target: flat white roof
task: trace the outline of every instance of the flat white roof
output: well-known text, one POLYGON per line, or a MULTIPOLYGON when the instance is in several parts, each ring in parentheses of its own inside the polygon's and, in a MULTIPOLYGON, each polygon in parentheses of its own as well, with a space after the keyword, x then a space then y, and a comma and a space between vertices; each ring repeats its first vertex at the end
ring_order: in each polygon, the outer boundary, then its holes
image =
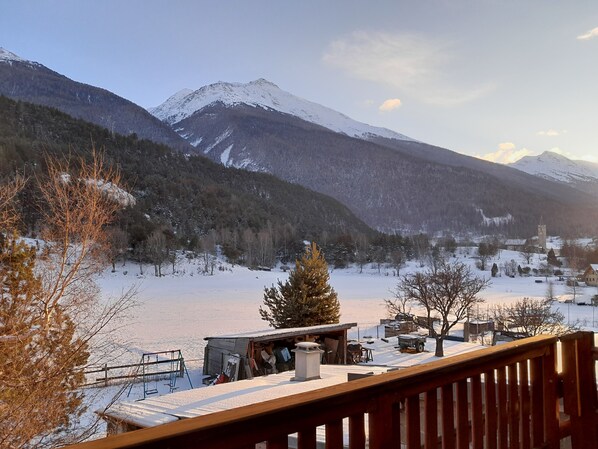
POLYGON ((114 420, 129 423, 142 428, 155 426, 187 418, 191 418, 262 402, 331 386, 347 382, 347 373, 355 373, 362 374, 371 373, 380 374, 388 371, 389 367, 377 367, 354 365, 321 365, 321 379, 300 382, 291 380, 295 374, 294 370, 255 378, 173 393, 133 402, 118 402, 111 406, 103 415, 114 420))
MULTIPOLYGON (((361 342, 362 346, 371 350, 374 360, 357 365, 321 365, 321 379, 300 382, 290 380, 295 376, 295 371, 290 371, 206 387, 177 392, 133 402, 124 401, 113 404, 103 415, 113 420, 126 422, 142 428, 155 426, 181 419, 190 418, 262 402, 291 395, 328 387, 346 382, 348 373, 364 374, 369 373, 380 374, 396 368, 404 368, 438 359, 434 356, 435 342, 431 337, 427 339, 424 353, 401 353, 396 347, 398 343, 397 337, 389 337, 387 342, 376 339, 361 342)), ((482 345, 451 341, 444 341, 444 356, 456 355, 481 349, 482 345)))

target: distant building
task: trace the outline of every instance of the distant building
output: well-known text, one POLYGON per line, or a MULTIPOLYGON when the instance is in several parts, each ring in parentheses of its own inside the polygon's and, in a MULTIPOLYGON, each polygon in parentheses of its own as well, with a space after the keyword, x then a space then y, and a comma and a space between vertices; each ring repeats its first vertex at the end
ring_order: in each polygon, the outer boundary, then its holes
POLYGON ((583 275, 583 279, 586 284, 590 286, 598 286, 598 264, 591 264, 591 265, 587 267, 583 275))
POLYGON ((507 239, 504 244, 505 245, 505 249, 515 251, 521 251, 525 247, 527 243, 527 239, 507 239))
POLYGON ((545 252, 546 250, 547 236, 547 231, 545 223, 544 225, 542 218, 539 225, 538 226, 538 246, 541 252, 545 252))

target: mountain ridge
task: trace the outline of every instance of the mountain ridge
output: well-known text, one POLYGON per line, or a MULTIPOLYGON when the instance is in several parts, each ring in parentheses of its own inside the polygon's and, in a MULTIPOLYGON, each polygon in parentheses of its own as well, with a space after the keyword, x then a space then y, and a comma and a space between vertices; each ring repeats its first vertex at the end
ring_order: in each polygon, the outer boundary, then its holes
POLYGON ((268 109, 292 115, 307 121, 350 136, 366 139, 376 136, 402 140, 414 140, 406 136, 385 128, 377 127, 356 121, 341 113, 314 102, 303 99, 281 89, 275 84, 263 78, 245 84, 241 83, 220 82, 211 84, 191 92, 183 90, 176 93, 159 106, 147 109, 154 116, 171 125, 187 118, 204 108, 214 103, 219 102, 226 106, 236 106, 241 104, 268 109))
POLYGON ((594 195, 598 197, 598 164, 592 162, 581 160, 572 160, 558 153, 550 151, 546 151, 536 156, 526 156, 511 164, 509 166, 532 175, 545 179, 565 184, 570 185, 577 189, 594 195))
POLYGON ((102 88, 75 81, 37 62, 26 60, 5 49, 0 49, 0 93, 10 98, 56 108, 72 116, 101 126, 119 134, 127 135, 136 134, 141 137, 165 144, 184 152, 192 147, 167 125, 158 120, 144 109, 130 101, 102 88))
MULTIPOLYGON (((196 152, 225 165, 255 171, 271 173, 285 180, 303 185, 339 200, 373 228, 386 232, 408 232, 469 231, 527 235, 533 232, 541 216, 547 216, 546 209, 577 211, 579 215, 595 214, 596 210, 589 196, 570 187, 538 178, 515 169, 455 153, 449 150, 415 141, 378 138, 367 140, 351 137, 287 114, 242 104, 228 106, 221 102, 214 102, 171 126, 194 143, 196 152), (510 216, 511 220, 501 219, 510 216)), ((565 230, 567 219, 560 215, 553 218, 552 227, 565 230)))

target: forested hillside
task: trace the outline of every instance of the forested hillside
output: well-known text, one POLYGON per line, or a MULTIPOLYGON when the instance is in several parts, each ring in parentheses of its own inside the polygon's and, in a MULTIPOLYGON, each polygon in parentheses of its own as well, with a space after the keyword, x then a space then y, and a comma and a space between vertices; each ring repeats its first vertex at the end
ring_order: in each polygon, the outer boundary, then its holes
MULTIPOLYGON (((117 234, 124 232, 129 246, 137 256, 151 259, 156 251, 155 246, 198 248, 202 246, 212 248, 218 242, 232 260, 253 265, 270 265, 276 256, 283 259, 300 251, 303 239, 334 241, 338 236, 351 234, 371 237, 374 233, 345 207, 333 199, 300 186, 281 181, 273 176, 224 167, 199 156, 185 156, 165 146, 131 136, 125 137, 69 116, 53 109, 0 97, 0 177, 8 176, 18 170, 29 177, 44 171, 43 155, 89 155, 92 145, 104 152, 107 161, 121 169, 124 180, 137 202, 122 213, 117 234)), ((23 224, 29 234, 36 235, 38 212, 28 207, 27 195, 37 195, 31 182, 23 194, 23 224)))

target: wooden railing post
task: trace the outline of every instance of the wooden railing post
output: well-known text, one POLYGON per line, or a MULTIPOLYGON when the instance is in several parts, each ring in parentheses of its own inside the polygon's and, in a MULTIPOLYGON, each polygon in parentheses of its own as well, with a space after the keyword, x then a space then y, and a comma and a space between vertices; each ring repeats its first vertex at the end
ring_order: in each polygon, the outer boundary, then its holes
POLYGON ((366 440, 365 433, 365 423, 364 415, 360 413, 360 414, 349 416, 349 449, 365 449, 365 444, 366 440))
POLYGON ((343 449, 343 423, 341 419, 332 421, 326 424, 325 429, 325 439, 326 449, 343 449))
POLYGON ((400 439, 393 438, 398 434, 398 429, 393 429, 393 421, 397 421, 393 416, 397 411, 393 405, 390 397, 385 395, 378 398, 374 401, 373 406, 368 412, 369 444, 369 449, 381 449, 400 448, 400 439))
POLYGON ((438 399, 437 390, 436 388, 425 393, 424 407, 425 409, 425 438, 424 445, 425 449, 438 449, 438 399))
POLYGON ((491 370, 484 373, 485 397, 485 415, 486 419, 485 424, 485 434, 486 448, 491 449, 497 449, 497 413, 496 390, 495 370, 491 370))
POLYGON ((573 449, 583 448, 594 449, 598 448, 598 424, 595 369, 592 357, 593 339, 593 332, 579 332, 572 335, 565 336, 561 340, 563 360, 563 398, 564 412, 570 417, 571 429, 571 441, 573 449))
POLYGON ((548 346, 547 351, 543 358, 543 392, 545 408, 544 419, 544 423, 545 443, 547 448, 552 449, 558 449, 560 445, 559 434, 559 404, 557 392, 558 382, 556 367, 556 344, 548 346))

